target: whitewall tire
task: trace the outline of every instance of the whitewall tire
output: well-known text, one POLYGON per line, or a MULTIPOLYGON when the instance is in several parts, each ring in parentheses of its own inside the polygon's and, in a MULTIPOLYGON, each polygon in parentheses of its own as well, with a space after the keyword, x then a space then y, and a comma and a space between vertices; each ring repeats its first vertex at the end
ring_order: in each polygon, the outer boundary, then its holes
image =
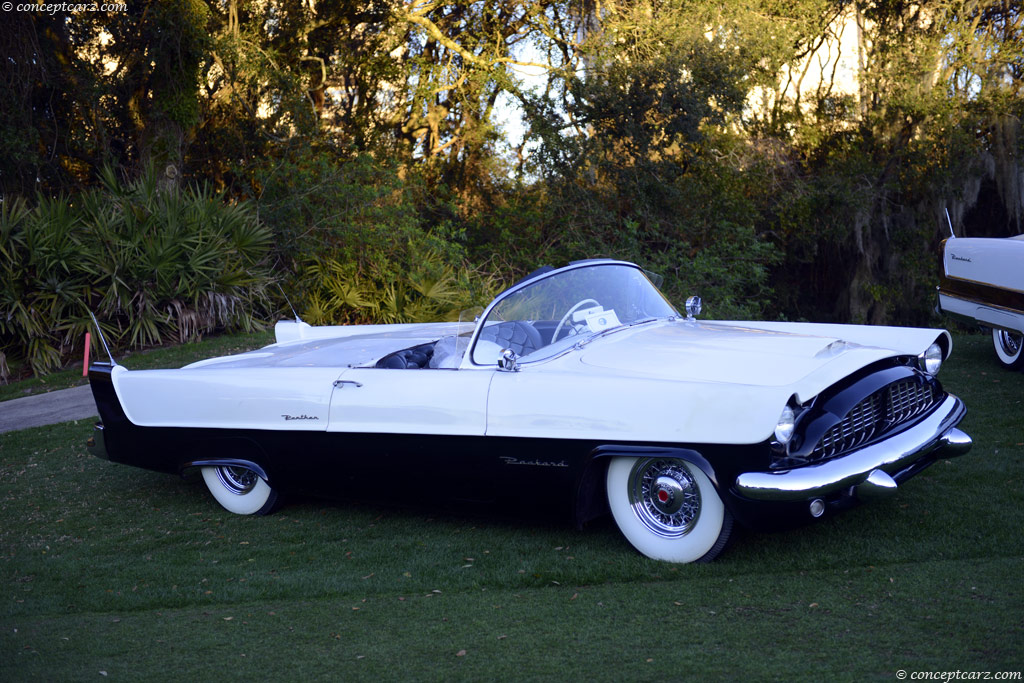
POLYGON ((712 560, 724 549, 732 528, 732 518, 709 478, 696 466, 679 459, 659 457, 652 458, 616 457, 610 462, 607 477, 607 495, 612 514, 623 535, 639 552, 651 558, 675 563, 704 562, 712 560))
POLYGON ((994 349, 999 363, 1009 369, 1024 369, 1024 335, 999 329, 993 329, 992 334, 994 349))
POLYGON ((243 515, 266 515, 274 509, 278 500, 278 493, 268 485, 266 481, 259 476, 252 470, 239 466, 207 466, 202 468, 203 478, 212 495, 225 509, 233 513, 243 515))

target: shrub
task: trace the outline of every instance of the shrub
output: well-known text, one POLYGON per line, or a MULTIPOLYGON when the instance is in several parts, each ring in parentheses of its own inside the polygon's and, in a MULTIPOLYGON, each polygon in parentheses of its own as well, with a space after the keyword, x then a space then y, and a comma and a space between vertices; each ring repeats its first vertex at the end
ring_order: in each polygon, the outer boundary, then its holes
POLYGON ((7 379, 12 363, 24 364, 25 371, 42 375, 59 367, 80 345, 92 311, 98 317, 107 339, 120 348, 193 340, 218 329, 257 329, 272 307, 266 289, 274 281, 265 262, 272 234, 256 220, 253 210, 246 202, 230 204, 204 187, 159 190, 153 172, 122 186, 109 168, 102 173, 102 187, 70 197, 40 198, 32 209, 20 198, 4 199, 0 213, 0 247, 3 257, 0 284, 0 377, 7 379))

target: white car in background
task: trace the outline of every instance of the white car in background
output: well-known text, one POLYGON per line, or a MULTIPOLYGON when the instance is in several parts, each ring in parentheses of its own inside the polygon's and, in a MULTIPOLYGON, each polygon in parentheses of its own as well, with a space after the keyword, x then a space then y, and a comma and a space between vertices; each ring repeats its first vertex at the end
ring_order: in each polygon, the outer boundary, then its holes
POLYGON ((943 273, 938 291, 940 310, 959 319, 991 328, 994 348, 998 360, 1005 368, 1024 369, 1024 234, 1008 238, 949 238, 942 243, 943 273))
POLYGON ((723 550, 735 521, 756 528, 801 524, 888 493, 938 459, 968 452, 972 440, 956 427, 966 412, 961 400, 945 392, 935 376, 952 347, 945 330, 797 323, 698 321, 695 297, 680 315, 638 266, 618 261, 594 260, 539 270, 500 294, 485 310, 461 323, 312 327, 298 320, 278 323, 275 344, 251 352, 201 361, 180 369, 131 371, 113 362, 91 364, 89 376, 101 419, 91 443, 96 454, 112 461, 177 474, 199 469, 214 497, 232 513, 265 515, 279 502, 278 494, 300 493, 334 497, 360 495, 406 507, 439 497, 474 502, 500 513, 549 508, 580 524, 610 512, 629 543, 648 557, 675 562, 710 561, 723 550))

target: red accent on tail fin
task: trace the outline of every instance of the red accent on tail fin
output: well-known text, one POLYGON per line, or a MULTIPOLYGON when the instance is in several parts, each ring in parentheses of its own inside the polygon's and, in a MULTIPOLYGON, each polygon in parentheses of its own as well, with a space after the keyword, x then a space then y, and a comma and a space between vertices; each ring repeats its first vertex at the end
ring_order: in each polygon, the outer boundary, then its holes
POLYGON ((85 332, 85 344, 83 364, 83 377, 88 376, 89 360, 91 341, 91 336, 89 332, 85 332))

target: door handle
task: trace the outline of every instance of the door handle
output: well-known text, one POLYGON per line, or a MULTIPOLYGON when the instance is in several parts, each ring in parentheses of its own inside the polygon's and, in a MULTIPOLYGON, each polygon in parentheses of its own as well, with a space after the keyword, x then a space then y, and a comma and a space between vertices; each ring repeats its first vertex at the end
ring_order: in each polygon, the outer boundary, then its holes
POLYGON ((341 388, 347 384, 351 384, 358 388, 363 386, 363 384, 359 382, 352 380, 337 380, 332 384, 336 388, 341 388))

